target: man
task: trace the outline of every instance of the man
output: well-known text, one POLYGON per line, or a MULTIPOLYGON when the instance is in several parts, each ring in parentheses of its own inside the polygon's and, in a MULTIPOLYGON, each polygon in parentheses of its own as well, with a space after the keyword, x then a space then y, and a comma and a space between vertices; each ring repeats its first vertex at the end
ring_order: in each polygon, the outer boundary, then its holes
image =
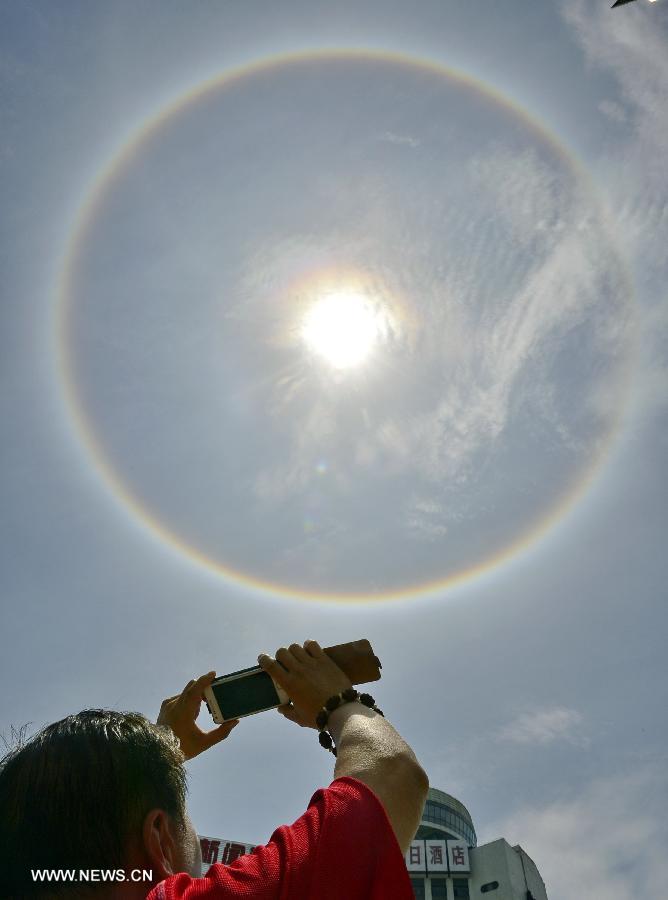
MULTIPOLYGON (((413 896, 403 857, 418 826, 429 783, 411 748, 383 716, 358 702, 347 702, 330 713, 327 727, 336 742, 337 754, 332 785, 315 792, 305 813, 291 826, 279 826, 267 843, 228 866, 215 864, 202 879, 199 843, 185 806, 186 781, 182 763, 226 738, 238 722, 228 722, 206 733, 196 723, 205 689, 216 675, 212 672, 189 683, 181 694, 163 701, 157 726, 138 715, 91 709, 47 727, 23 747, 7 755, 0 768, 0 898, 118 898, 150 900, 249 898, 274 900, 410 900, 413 896), (90 882, 90 872, 118 871, 119 880, 90 882), (61 870, 58 880, 46 882, 33 874, 38 870, 61 870)), ((352 687, 350 681, 314 640, 279 648, 274 658, 261 654, 257 661, 286 692, 292 702, 278 711, 301 727, 317 728, 316 717, 327 699, 352 687)))

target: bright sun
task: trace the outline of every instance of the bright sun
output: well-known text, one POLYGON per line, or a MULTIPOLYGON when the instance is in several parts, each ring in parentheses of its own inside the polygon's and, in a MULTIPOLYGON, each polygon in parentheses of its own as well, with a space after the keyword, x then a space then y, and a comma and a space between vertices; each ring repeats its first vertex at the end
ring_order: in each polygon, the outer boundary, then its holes
POLYGON ((302 333, 304 339, 309 347, 324 358, 336 369, 348 369, 361 363, 369 354, 381 332, 381 322, 378 314, 363 294, 350 291, 341 291, 327 294, 314 303, 305 318, 302 333))

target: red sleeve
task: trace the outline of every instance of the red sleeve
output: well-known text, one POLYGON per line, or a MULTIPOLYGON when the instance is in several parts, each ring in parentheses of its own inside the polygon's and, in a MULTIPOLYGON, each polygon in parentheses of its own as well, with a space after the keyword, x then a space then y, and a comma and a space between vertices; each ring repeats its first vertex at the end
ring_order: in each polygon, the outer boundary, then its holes
POLYGON ((388 900, 413 900, 414 896, 402 854, 384 808, 374 793, 365 784, 351 777, 342 777, 315 792, 305 813, 291 826, 283 825, 276 829, 267 845, 258 847, 229 865, 214 864, 203 878, 194 879, 185 874, 179 874, 159 883, 148 895, 147 900, 222 900, 226 898, 254 898, 258 900, 388 900))

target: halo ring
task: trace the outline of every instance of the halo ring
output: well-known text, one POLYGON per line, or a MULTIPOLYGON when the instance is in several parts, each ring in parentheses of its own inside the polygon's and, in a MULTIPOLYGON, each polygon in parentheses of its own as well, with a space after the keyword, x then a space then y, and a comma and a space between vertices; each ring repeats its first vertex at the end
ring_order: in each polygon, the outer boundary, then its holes
MULTIPOLYGON (((379 61, 424 69, 479 92, 521 120, 525 127, 548 145, 587 186, 606 224, 608 217, 591 177, 580 161, 538 120, 495 89, 473 77, 435 61, 384 51, 360 49, 339 49, 301 52, 271 56, 228 70, 186 91, 144 121, 93 177, 65 243, 66 248, 58 274, 54 321, 55 354, 58 380, 67 418, 88 460, 116 501, 158 539, 197 565, 239 586, 282 597, 309 601, 361 603, 396 600, 439 594, 472 580, 512 559, 546 535, 583 497, 599 472, 620 430, 626 408, 637 343, 635 334, 625 362, 626 370, 616 416, 599 453, 581 475, 572 489, 547 511, 538 523, 534 523, 505 547, 484 560, 447 576, 406 588, 375 593, 315 592, 266 581, 212 559, 165 524, 130 490, 114 467, 84 411, 71 359, 71 322, 74 316, 73 281, 81 248, 109 191, 146 144, 167 122, 210 92, 229 87, 249 76, 293 63, 346 58, 362 61, 379 61)), ((619 261, 629 306, 636 306, 628 264, 614 239, 612 228, 608 228, 608 239, 619 261)))

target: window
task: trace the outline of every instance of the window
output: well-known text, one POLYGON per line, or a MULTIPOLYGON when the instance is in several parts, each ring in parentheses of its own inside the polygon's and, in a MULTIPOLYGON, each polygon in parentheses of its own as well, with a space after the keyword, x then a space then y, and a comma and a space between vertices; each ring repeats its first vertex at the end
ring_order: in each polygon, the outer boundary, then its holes
POLYGON ((468 879, 458 878, 453 878, 453 895, 456 900, 470 900, 470 896, 468 883, 468 879))
POLYGON ((475 846, 477 842, 475 832, 471 826, 462 815, 457 812, 447 805, 428 800, 425 805, 423 814, 423 818, 445 827, 450 827, 465 838, 471 846, 475 846))
POLYGON ((497 890, 499 886, 499 881, 493 881, 481 886, 481 893, 486 893, 497 890))
POLYGON ((447 900, 447 894, 446 879, 431 879, 431 884, 432 900, 447 900))
POLYGON ((442 840, 457 839, 456 835, 443 829, 429 826, 421 825, 418 829, 414 839, 438 839, 442 840))
POLYGON ((411 884, 416 900, 425 900, 425 887, 424 880, 411 878, 411 884))

